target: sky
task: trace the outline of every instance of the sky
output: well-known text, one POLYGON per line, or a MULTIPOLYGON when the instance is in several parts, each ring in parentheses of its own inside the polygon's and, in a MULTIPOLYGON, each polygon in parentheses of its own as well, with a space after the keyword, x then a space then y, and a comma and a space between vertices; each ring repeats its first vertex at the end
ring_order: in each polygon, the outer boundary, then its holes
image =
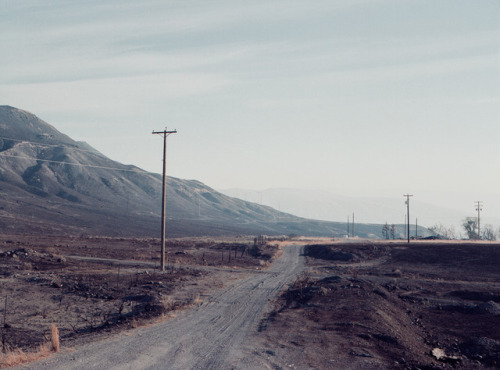
POLYGON ((483 200, 483 214, 500 219, 500 2, 496 0, 365 0, 139 1, 116 1, 0 0, 0 102, 35 114, 75 140, 83 140, 114 160, 162 173, 162 138, 151 131, 176 128, 179 133, 168 136, 167 174, 174 177, 199 180, 216 189, 242 188, 255 190, 273 188, 320 189, 347 196, 400 197, 404 208, 403 194, 410 193, 418 200, 475 215, 474 201, 483 200))

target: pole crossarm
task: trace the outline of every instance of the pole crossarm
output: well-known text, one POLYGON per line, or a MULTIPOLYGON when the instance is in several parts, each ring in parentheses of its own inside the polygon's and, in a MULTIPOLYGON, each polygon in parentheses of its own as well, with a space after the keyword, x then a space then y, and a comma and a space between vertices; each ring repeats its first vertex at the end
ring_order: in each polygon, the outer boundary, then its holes
POLYGON ((161 233, 161 270, 165 272, 165 264, 166 260, 165 255, 165 238, 166 200, 166 162, 167 142, 167 138, 170 134, 177 133, 177 130, 168 131, 166 127, 163 131, 155 131, 153 130, 152 134, 157 134, 162 135, 164 139, 163 156, 163 173, 162 196, 162 210, 161 233))
POLYGON ((157 134, 166 135, 168 136, 170 134, 177 133, 177 130, 167 131, 167 129, 163 130, 165 131, 153 131, 152 134, 157 134))

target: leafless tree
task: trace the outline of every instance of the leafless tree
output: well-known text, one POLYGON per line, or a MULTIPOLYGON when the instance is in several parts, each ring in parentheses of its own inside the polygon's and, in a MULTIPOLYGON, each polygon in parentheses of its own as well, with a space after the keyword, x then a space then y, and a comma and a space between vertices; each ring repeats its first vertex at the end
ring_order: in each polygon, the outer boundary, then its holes
POLYGON ((382 235, 385 239, 389 239, 389 226, 387 222, 386 222, 384 226, 383 224, 382 231, 382 235))
POLYGON ((449 226, 446 226, 442 224, 437 224, 433 226, 428 229, 430 230, 438 236, 443 239, 449 239, 447 240, 457 239, 457 234, 453 225, 449 226))
POLYGON ((495 237, 497 237, 494 229, 492 225, 484 225, 486 226, 482 227, 481 234, 483 240, 494 241, 498 238, 495 237))
POLYGON ((477 232, 478 224, 477 218, 469 217, 463 221, 462 225, 469 239, 473 240, 478 239, 479 236, 477 232))

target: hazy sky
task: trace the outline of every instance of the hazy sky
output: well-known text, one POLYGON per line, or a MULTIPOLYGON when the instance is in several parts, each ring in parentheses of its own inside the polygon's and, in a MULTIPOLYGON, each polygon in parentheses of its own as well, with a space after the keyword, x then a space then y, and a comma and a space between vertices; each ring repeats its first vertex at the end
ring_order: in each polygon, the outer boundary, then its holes
POLYGON ((400 197, 408 191, 423 201, 474 213, 474 200, 484 200, 484 212, 500 214, 500 8, 499 0, 370 0, 134 1, 104 1, 0 0, 0 102, 30 111, 78 141, 82 139, 117 161, 133 164, 150 171, 161 172, 162 140, 151 130, 178 129, 168 140, 168 175, 201 181, 212 187, 262 189, 276 187, 323 189, 339 194, 400 197))

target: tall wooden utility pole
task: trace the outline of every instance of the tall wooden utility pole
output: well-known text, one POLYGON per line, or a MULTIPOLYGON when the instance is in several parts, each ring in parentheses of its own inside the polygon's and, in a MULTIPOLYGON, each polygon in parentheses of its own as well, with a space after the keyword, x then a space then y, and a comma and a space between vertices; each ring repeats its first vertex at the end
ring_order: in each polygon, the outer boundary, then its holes
POLYGON ((165 227, 166 205, 166 160, 167 140, 167 136, 177 132, 176 130, 168 131, 165 127, 164 131, 153 131, 152 134, 156 134, 163 135, 164 140, 163 157, 163 174, 162 197, 162 211, 161 232, 161 270, 165 272, 165 227))
POLYGON ((409 244, 410 242, 410 221, 409 204, 409 199, 414 195, 409 194, 406 194, 402 196, 404 196, 407 198, 406 202, 405 202, 407 206, 407 240, 409 244))
POLYGON ((478 211, 478 240, 482 239, 481 238, 480 229, 480 212, 482 209, 482 207, 483 201, 477 201, 475 202, 476 208, 477 213, 478 211))
POLYGON ((408 231, 407 222, 407 217, 405 212, 404 219, 404 237, 407 238, 407 229, 408 231))

